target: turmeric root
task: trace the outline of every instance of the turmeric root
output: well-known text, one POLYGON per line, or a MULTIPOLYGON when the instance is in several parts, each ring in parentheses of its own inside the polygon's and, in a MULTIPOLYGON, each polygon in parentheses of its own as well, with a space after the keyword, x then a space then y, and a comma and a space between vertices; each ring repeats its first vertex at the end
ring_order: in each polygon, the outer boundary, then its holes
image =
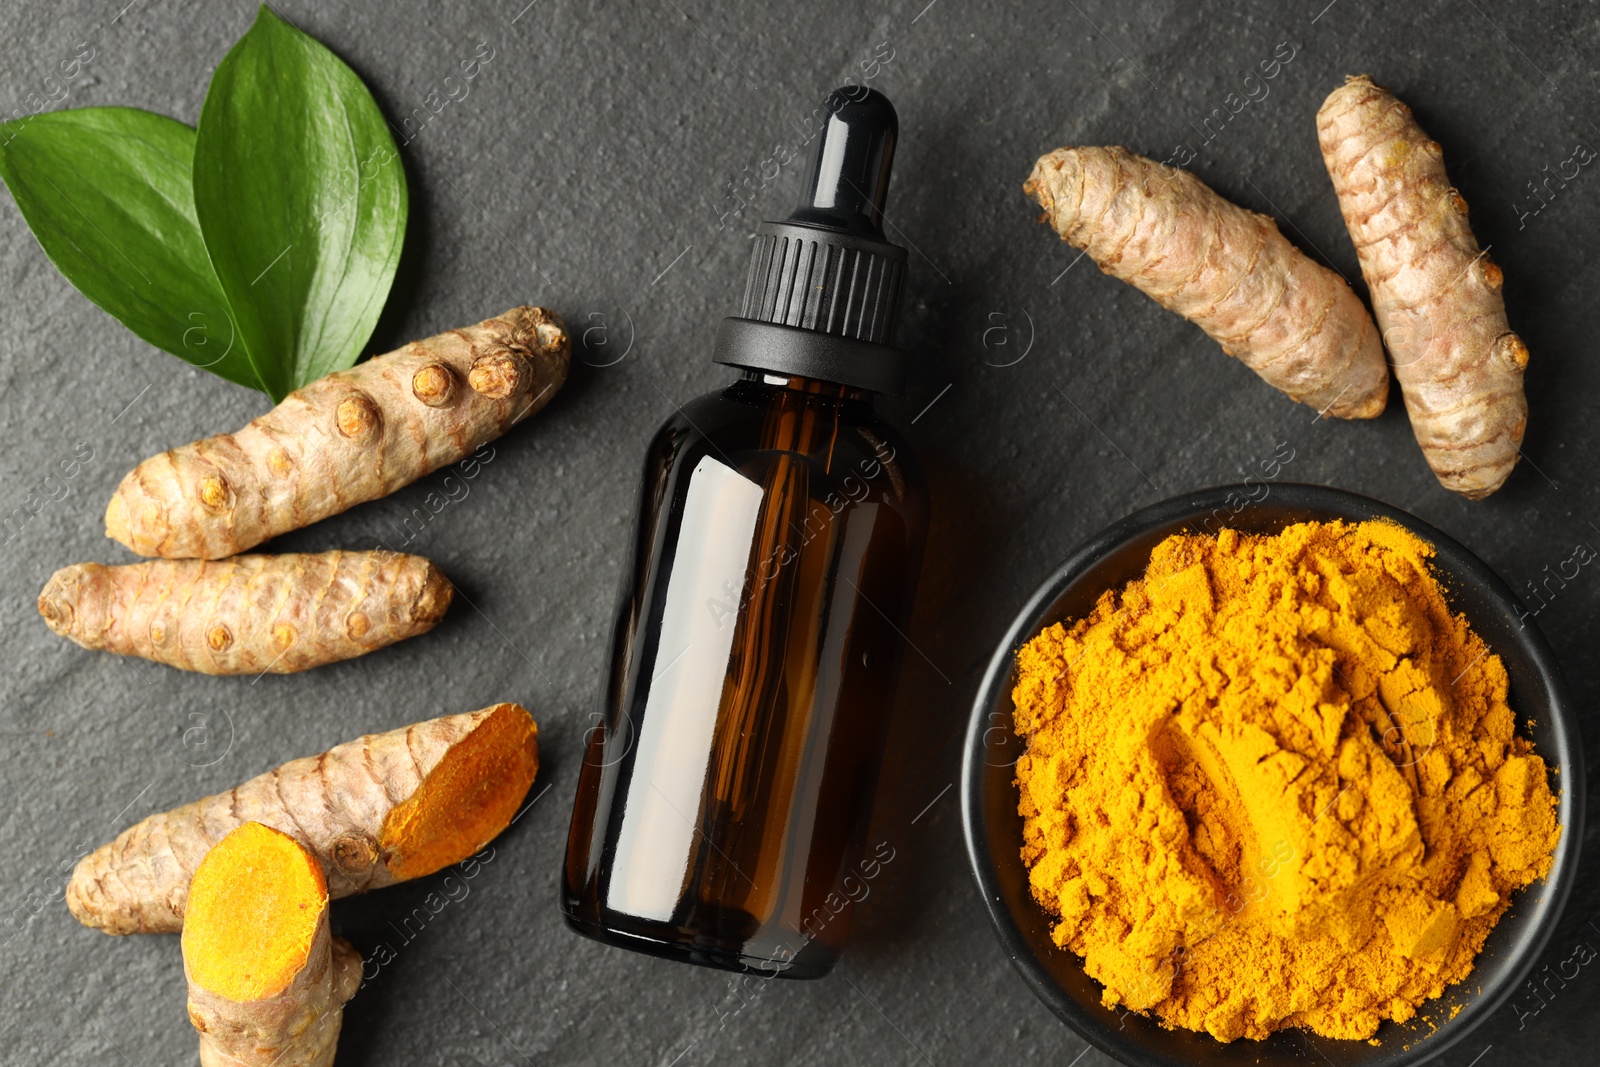
POLYGON ((1343 418, 1373 418, 1385 410, 1389 376, 1377 332, 1358 297, 1338 275, 1312 262, 1282 236, 1273 220, 1230 203, 1188 172, 1157 163, 1119 147, 1066 147, 1041 157, 1023 187, 1062 239, 1083 250, 1106 273, 1132 285, 1194 323, 1273 387, 1327 414, 1343 418))
POLYGON ((212 674, 290 673, 361 655, 431 629, 446 613, 454 588, 432 562, 417 556, 381 550, 311 554, 245 555, 219 561, 163 560, 120 566, 80 563, 56 571, 39 596, 38 609, 51 629, 87 648, 141 657, 182 669, 212 674))
POLYGON ((1361 265, 1419 445, 1442 485, 1469 498, 1483 498, 1501 486, 1519 457, 1528 414, 1522 377, 1530 355, 1525 344, 1509 327, 1505 313, 1500 269, 1481 251, 1467 220, 1467 203, 1449 183, 1439 146, 1421 130, 1407 106, 1364 75, 1351 77, 1325 100, 1316 117, 1322 152, 1361 265))
POLYGON ((144 556, 215 559, 245 551, 277 535, 297 529, 389 493, 467 455, 541 408, 564 383, 570 362, 570 340, 561 319, 540 307, 519 307, 477 325, 440 334, 325 377, 288 395, 282 403, 238 432, 205 439, 146 460, 124 478, 106 509, 106 534, 144 556))
POLYGON ((83 924, 113 934, 174 932, 184 927, 191 876, 219 839, 250 820, 296 837, 321 864, 332 896, 339 898, 430 874, 476 853, 508 826, 538 770, 537 727, 526 709, 509 702, 473 712, 444 717, 341 744, 318 756, 295 760, 226 792, 145 819, 78 862, 65 893, 69 910, 83 924))
POLYGON ((192 882, 188 920, 181 939, 188 990, 188 1018, 199 1033, 201 1067, 326 1067, 333 1063, 345 1003, 358 990, 361 979, 361 958, 347 940, 330 936, 327 886, 317 862, 294 838, 252 821, 229 832, 200 862, 192 882))

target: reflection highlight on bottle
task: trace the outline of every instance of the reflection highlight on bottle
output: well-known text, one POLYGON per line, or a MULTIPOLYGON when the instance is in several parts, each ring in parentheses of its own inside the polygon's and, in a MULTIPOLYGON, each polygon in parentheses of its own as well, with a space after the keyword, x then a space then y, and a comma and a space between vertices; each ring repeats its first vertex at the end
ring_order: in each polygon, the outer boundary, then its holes
POLYGON ((662 619, 662 631, 683 638, 681 649, 659 649, 668 656, 651 683, 638 744, 632 788, 649 794, 628 796, 613 865, 628 876, 617 880, 610 906, 646 919, 669 920, 683 894, 712 743, 735 627, 721 626, 706 604, 725 597, 725 587, 741 588, 763 494, 762 487, 711 456, 701 458, 692 473, 662 619))

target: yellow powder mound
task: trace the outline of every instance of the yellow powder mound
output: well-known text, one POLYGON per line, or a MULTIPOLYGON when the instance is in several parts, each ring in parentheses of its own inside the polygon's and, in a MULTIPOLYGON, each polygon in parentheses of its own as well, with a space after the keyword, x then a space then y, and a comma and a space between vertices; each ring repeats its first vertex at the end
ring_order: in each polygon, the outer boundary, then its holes
POLYGON ((1329 1038, 1369 1039, 1384 1018, 1402 1022, 1465 975, 1513 891, 1547 874, 1559 831, 1545 764, 1515 732, 1504 665, 1449 607, 1427 564, 1432 548, 1393 523, 1294 525, 1278 535, 1171 536, 1155 549, 1145 576, 1103 596, 1089 618, 1039 633, 1018 655, 1014 726, 1029 744, 1017 767, 1026 861, 1035 898, 1059 919, 1053 934, 1104 987, 1104 1004, 1153 1013, 1166 1026, 1205 1030, 1223 1042, 1299 1025, 1329 1038))

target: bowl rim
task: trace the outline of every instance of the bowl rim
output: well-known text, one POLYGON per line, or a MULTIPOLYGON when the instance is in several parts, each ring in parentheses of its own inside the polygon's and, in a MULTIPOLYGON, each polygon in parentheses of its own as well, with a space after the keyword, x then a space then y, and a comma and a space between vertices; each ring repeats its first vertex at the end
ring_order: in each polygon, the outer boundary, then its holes
MULTIPOLYGON (((1003 691, 1009 691, 1015 654, 1038 630, 1042 616, 1074 581, 1109 552, 1153 528, 1227 509, 1232 517, 1264 503, 1395 521, 1430 543, 1451 572, 1471 576, 1513 620, 1523 605, 1506 583, 1467 547, 1415 515, 1370 497, 1334 487, 1307 483, 1271 483, 1268 494, 1256 500, 1259 483, 1216 485, 1173 496, 1141 508, 1095 533, 1072 551, 1033 592, 1008 625, 989 662, 974 700, 963 742, 960 797, 963 838, 969 864, 991 924, 1012 965, 1036 995, 1068 1027, 1104 1053, 1136 1065, 1164 1065, 1177 1063, 1087 1014, 1033 957, 1032 945, 1008 910, 990 860, 981 786, 989 769, 982 756, 990 715, 1003 691)), ((1581 738, 1575 712, 1555 655, 1531 617, 1518 636, 1549 701, 1548 725, 1555 736, 1553 751, 1541 747, 1540 754, 1559 772, 1558 818, 1561 834, 1547 878, 1519 891, 1543 890, 1533 906, 1540 911, 1530 935, 1515 945, 1499 983, 1483 988, 1438 1035, 1414 1043, 1395 1063, 1417 1064, 1448 1051, 1505 1004, 1537 962, 1554 933, 1575 882, 1583 831, 1585 780, 1581 738)))

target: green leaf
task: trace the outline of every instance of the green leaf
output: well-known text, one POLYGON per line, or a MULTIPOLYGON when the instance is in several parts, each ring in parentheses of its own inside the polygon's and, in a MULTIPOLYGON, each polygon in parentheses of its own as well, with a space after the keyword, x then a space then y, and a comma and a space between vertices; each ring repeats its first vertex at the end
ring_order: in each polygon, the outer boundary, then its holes
POLYGON ((203 106, 194 161, 194 194, 199 221, 213 267, 232 308, 239 335, 266 388, 273 398, 357 361, 383 307, 400 255, 407 211, 404 171, 382 113, 358 76, 322 45, 262 7, 250 29, 218 66, 203 106))
POLYGON ((0 174, 46 255, 77 290, 150 344, 239 384, 261 390, 262 385, 233 330, 226 303, 203 244, 193 201, 191 168, 196 138, 192 128, 169 118, 132 108, 106 107, 50 112, 0 125, 0 174))

